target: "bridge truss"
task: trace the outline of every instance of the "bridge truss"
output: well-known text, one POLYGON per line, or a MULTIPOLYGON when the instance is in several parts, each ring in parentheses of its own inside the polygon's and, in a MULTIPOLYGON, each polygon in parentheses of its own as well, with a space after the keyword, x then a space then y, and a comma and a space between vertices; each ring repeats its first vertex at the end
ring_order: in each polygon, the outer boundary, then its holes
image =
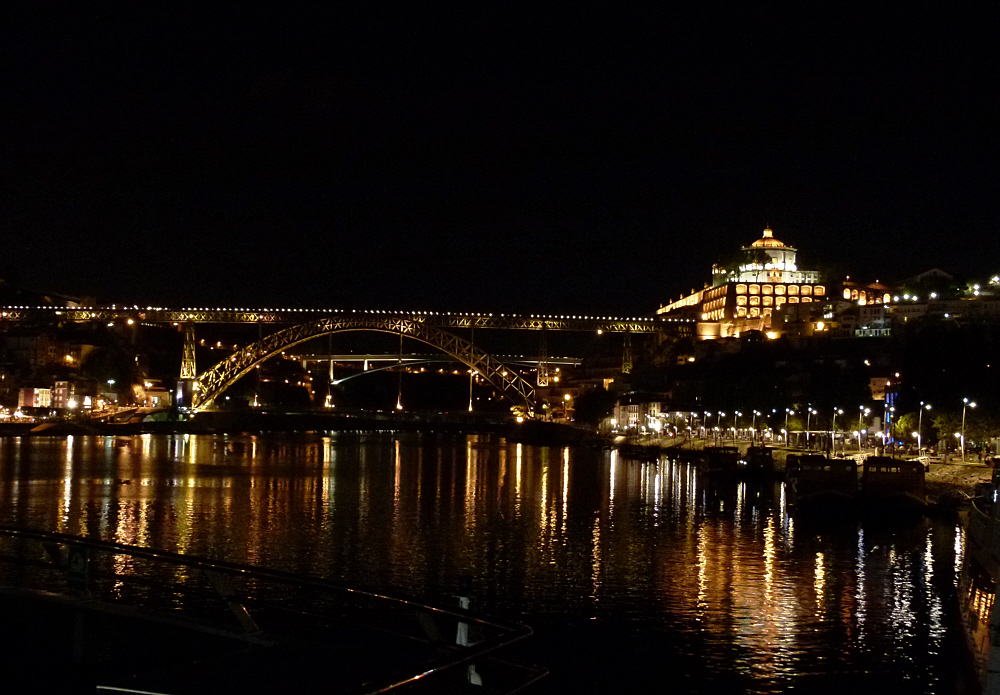
POLYGON ((353 315, 327 317, 295 325, 276 332, 239 350, 198 377, 193 402, 194 410, 206 410, 229 387, 267 359, 291 347, 323 335, 349 331, 373 331, 405 336, 436 348, 469 367, 515 404, 530 410, 534 403, 535 393, 533 386, 512 369, 471 343, 435 326, 400 317, 351 314, 353 315))
POLYGON ((175 309, 152 307, 90 307, 8 306, 0 308, 0 323, 118 321, 122 320, 158 324, 210 323, 218 324, 294 324, 311 322, 319 316, 339 320, 355 318, 407 320, 413 323, 443 328, 464 328, 611 332, 645 334, 652 333, 671 333, 681 337, 693 334, 696 321, 662 317, 635 317, 631 318, 552 315, 533 315, 449 312, 416 312, 372 310, 264 309, 198 308, 175 309))

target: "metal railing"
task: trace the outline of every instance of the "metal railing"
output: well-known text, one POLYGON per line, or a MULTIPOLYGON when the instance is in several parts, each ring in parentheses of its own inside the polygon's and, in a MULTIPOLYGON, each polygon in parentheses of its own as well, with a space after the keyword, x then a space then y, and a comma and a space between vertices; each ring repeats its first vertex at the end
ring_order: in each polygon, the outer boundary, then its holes
POLYGON ((0 584, 32 589, 163 612, 242 635, 258 644, 290 638, 301 641, 306 634, 312 644, 323 644, 325 633, 365 630, 392 637, 399 644, 412 643, 431 656, 412 666, 380 675, 342 691, 353 695, 384 693, 454 673, 486 659, 522 671, 503 692, 518 692, 547 674, 545 668, 516 665, 494 659, 497 651, 532 635, 530 627, 487 617, 462 609, 434 605, 294 573, 51 532, 0 526, 0 584), (477 641, 463 646, 441 637, 464 623, 464 633, 477 636, 477 641))

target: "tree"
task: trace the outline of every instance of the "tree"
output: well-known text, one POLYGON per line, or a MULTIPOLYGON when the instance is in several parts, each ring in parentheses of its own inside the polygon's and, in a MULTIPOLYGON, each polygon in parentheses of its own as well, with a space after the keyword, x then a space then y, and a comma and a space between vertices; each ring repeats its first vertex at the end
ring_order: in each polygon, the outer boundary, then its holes
POLYGON ((574 420, 595 426, 612 414, 615 403, 615 396, 601 386, 583 393, 574 400, 574 420))
POLYGON ((962 420, 961 413, 957 413, 948 411, 937 411, 933 417, 933 424, 936 431, 936 437, 939 444, 952 441, 955 433, 961 432, 962 424, 962 420))

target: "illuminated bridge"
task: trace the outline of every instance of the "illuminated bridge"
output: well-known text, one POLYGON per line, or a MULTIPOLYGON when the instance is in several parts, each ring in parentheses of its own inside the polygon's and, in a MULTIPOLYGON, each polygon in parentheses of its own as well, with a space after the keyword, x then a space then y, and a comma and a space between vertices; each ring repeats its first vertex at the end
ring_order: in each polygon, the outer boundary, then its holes
POLYGON ((529 383, 509 364, 486 352, 472 341, 456 335, 445 329, 498 329, 540 331, 573 331, 625 334, 622 371, 627 374, 632 368, 629 334, 659 334, 673 338, 689 337, 694 334, 695 321, 660 317, 628 317, 458 312, 362 310, 214 308, 172 308, 111 305, 91 307, 69 306, 0 306, 0 325, 18 323, 62 323, 95 322, 183 326, 185 331, 184 353, 181 364, 181 382, 189 387, 188 394, 183 400, 196 410, 208 409, 224 391, 262 362, 295 346, 321 336, 350 331, 368 331, 394 334, 421 342, 466 365, 525 412, 530 412, 536 397, 535 386, 549 386, 549 369, 543 340, 535 384, 529 383), (195 368, 194 324, 253 324, 274 326, 274 332, 239 350, 201 374, 195 368))
POLYGON ((129 320, 158 324, 204 323, 209 324, 291 324, 304 323, 320 317, 377 317, 402 319, 442 328, 464 328, 622 332, 627 333, 673 333, 679 335, 693 335, 695 321, 660 317, 625 317, 541 314, 528 315, 499 313, 316 309, 183 308, 177 309, 158 307, 120 306, 75 307, 44 306, 0 306, 0 321, 19 322, 77 322, 129 320))

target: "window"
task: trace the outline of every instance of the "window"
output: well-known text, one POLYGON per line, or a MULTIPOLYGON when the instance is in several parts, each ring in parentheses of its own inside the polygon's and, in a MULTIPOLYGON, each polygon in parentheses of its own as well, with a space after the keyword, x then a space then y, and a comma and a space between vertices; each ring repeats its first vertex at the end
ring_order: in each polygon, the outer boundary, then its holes
POLYGON ((760 294, 760 286, 756 284, 751 284, 749 287, 749 293, 752 295, 760 294))
POLYGON ((803 285, 801 288, 801 295, 807 296, 812 294, 812 287, 808 285, 803 285))
POLYGON ((796 304, 800 301, 798 297, 789 297, 788 299, 788 303, 791 304, 796 304))
POLYGON ((755 318, 759 317, 760 313, 760 309, 757 307, 752 307, 750 310, 750 316, 751 318, 755 318))
POLYGON ((802 297, 801 300, 802 303, 810 303, 812 300, 812 298, 810 297, 802 297))
POLYGON ((736 316, 739 317, 745 317, 746 315, 746 308, 744 307, 738 307, 736 312, 736 316))
POLYGON ((825 286, 821 285, 816 285, 813 292, 814 296, 825 296, 825 286))
POLYGON ((845 300, 849 300, 852 298, 851 295, 851 291, 848 287, 843 290, 843 297, 845 300))
POLYGON ((786 289, 785 285, 779 285, 775 286, 774 291, 776 295, 785 295, 786 293, 786 289))
POLYGON ((756 306, 760 305, 761 298, 758 296, 751 296, 749 300, 750 305, 752 306, 756 306))
POLYGON ((747 286, 744 284, 738 284, 736 287, 736 293, 739 294, 746 294, 747 292, 747 286))
POLYGON ((747 297, 745 296, 737 296, 736 298, 736 302, 738 306, 745 306, 747 303, 747 297))
POLYGON ((772 305, 774 301, 773 297, 767 296, 766 295, 763 299, 763 305, 766 306, 772 306, 772 305))
POLYGON ((776 297, 775 300, 775 306, 781 307, 786 301, 786 297, 776 297))
POLYGON ((773 286, 771 285, 763 285, 762 288, 762 293, 765 295, 772 295, 774 290, 773 286))
POLYGON ((798 295, 799 293, 799 289, 798 285, 788 285, 787 290, 788 294, 791 295, 798 295))

